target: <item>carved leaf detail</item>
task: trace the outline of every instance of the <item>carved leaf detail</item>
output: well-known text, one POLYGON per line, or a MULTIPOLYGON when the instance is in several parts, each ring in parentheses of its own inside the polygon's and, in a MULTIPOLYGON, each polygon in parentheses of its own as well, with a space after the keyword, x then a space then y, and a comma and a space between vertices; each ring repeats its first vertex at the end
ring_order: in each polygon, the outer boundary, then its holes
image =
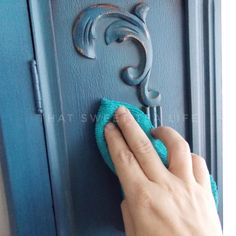
POLYGON ((96 58, 95 46, 96 34, 96 26, 99 19, 106 17, 118 18, 119 19, 109 24, 105 32, 105 43, 108 45, 115 41, 120 43, 128 39, 132 39, 141 45, 144 51, 144 55, 142 58, 144 61, 144 66, 129 66, 122 69, 121 76, 124 82, 132 86, 136 86, 139 85, 140 89, 141 101, 144 105, 151 106, 157 106, 160 102, 160 94, 156 91, 149 89, 148 85, 152 64, 152 46, 150 36, 146 24, 146 18, 149 7, 144 2, 136 4, 132 14, 116 6, 108 4, 99 4, 90 6, 80 13, 76 19, 73 28, 73 41, 76 49, 81 55, 92 59, 96 58))

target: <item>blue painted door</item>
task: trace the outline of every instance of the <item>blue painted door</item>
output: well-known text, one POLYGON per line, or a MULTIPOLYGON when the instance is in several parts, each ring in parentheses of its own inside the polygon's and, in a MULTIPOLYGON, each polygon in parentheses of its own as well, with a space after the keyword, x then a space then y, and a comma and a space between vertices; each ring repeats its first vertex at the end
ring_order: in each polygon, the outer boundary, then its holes
POLYGON ((34 60, 34 54, 27 3, 26 1, 10 0, 0 2, 0 168, 2 168, 4 176, 7 202, 10 220, 11 235, 22 236, 37 236, 48 235, 52 236, 56 233, 50 182, 42 116, 36 112, 34 101, 33 87, 30 66, 30 61, 34 60))
MULTIPOLYGON (((35 1, 31 0, 29 5, 43 101, 45 132, 48 152, 57 229, 59 235, 80 235, 89 236, 124 235, 120 206, 122 198, 119 184, 116 177, 112 174, 104 163, 98 151, 94 136, 95 115, 102 97, 123 101, 142 107, 145 105, 138 95, 140 86, 130 86, 121 79, 120 69, 130 65, 139 66, 138 74, 145 69, 145 63, 150 54, 147 45, 141 46, 133 40, 127 40, 121 43, 112 42, 108 47, 105 41, 104 33, 110 24, 128 14, 138 2, 121 0, 122 1, 108 0, 109 4, 118 5, 122 10, 106 5, 105 7, 120 12, 100 19, 93 30, 96 34, 95 47, 96 59, 89 59, 84 56, 95 57, 90 47, 78 45, 73 37, 73 28, 85 13, 94 17, 94 11, 83 11, 93 4, 100 4, 105 2, 88 0, 80 1, 35 1)), ((211 138, 212 133, 204 128, 217 117, 211 117, 208 113, 208 108, 215 109, 210 96, 208 89, 212 91, 209 74, 214 73, 206 70, 213 57, 206 52, 212 42, 210 22, 207 29, 200 28, 206 13, 214 14, 208 9, 218 9, 218 1, 213 2, 217 8, 212 8, 197 1, 148 0, 144 2, 150 7, 145 23, 153 45, 153 56, 152 67, 148 87, 161 93, 162 98, 159 104, 163 111, 163 123, 173 127, 183 135, 190 143, 193 150, 205 156, 212 151, 207 149, 209 142, 213 142, 211 138), (209 42, 202 41, 204 35, 209 37, 209 42), (205 86, 205 81, 210 84, 205 86)), ((79 28, 77 33, 74 37, 82 37, 82 45, 87 40, 93 41, 93 37, 86 37, 90 32, 92 26, 88 24, 86 28, 79 28)), ((135 18, 139 22, 145 18, 142 11, 137 11, 135 18)), ((104 5, 96 8, 104 12, 104 5)), ((214 163, 209 155, 209 162, 213 167, 214 163)), ((116 29, 109 37, 116 35, 116 29)), ((128 24, 125 16, 123 23, 128 24)))

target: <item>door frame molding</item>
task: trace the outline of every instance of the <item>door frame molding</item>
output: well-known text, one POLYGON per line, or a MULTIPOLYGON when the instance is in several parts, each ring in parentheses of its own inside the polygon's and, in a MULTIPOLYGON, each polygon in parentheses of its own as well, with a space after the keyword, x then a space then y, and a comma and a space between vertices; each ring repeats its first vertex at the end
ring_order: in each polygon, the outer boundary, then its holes
POLYGON ((216 181, 218 186, 219 194, 219 215, 223 224, 223 190, 222 181, 223 177, 222 168, 222 104, 221 61, 221 0, 206 0, 202 1, 196 0, 188 0, 186 6, 187 40, 188 45, 187 50, 187 59, 188 69, 187 73, 188 81, 188 95, 190 98, 191 129, 190 140, 192 151, 206 158, 208 167, 210 172, 216 181))
POLYGON ((73 224, 72 207, 69 170, 68 164, 69 165, 65 135, 64 122, 56 122, 63 115, 61 93, 59 78, 59 73, 57 59, 54 33, 53 26, 51 3, 50 1, 40 1, 28 0, 29 9, 35 54, 35 58, 38 66, 38 72, 40 81, 43 107, 44 111, 43 116, 43 120, 45 128, 45 134, 51 182, 52 194, 54 205, 54 210, 57 234, 60 235, 73 235, 73 224))

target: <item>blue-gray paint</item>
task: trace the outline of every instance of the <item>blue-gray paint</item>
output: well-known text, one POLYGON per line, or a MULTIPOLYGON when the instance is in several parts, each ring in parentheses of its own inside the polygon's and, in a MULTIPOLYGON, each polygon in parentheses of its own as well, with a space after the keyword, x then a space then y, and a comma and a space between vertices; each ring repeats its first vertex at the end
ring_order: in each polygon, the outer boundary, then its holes
POLYGON ((222 223, 223 221, 222 168, 222 120, 221 101, 222 97, 221 90, 221 33, 220 0, 208 0, 204 1, 192 0, 194 1, 189 0, 186 6, 187 35, 187 49, 186 53, 188 58, 188 71, 189 97, 191 98, 189 104, 190 108, 191 120, 190 128, 191 132, 189 141, 192 147, 192 151, 201 155, 206 158, 206 159, 210 172, 216 181, 219 188, 219 212, 222 223))
POLYGON ((51 5, 50 1, 41 1, 29 0, 29 6, 35 52, 35 58, 37 62, 38 74, 40 79, 40 83, 42 99, 42 103, 44 111, 43 120, 45 128, 45 133, 50 173, 52 185, 53 202, 56 219, 57 233, 59 235, 67 236, 73 235, 73 215, 72 206, 71 183, 69 173, 69 165, 64 127, 65 123, 59 119, 64 114, 62 108, 62 98, 60 86, 58 65, 57 63, 55 45, 55 41, 51 16, 51 5))
MULTIPOLYGON (((121 77, 127 85, 135 86, 139 85, 141 101, 145 106, 150 106, 155 107, 159 105, 161 97, 159 93, 149 87, 149 79, 151 72, 153 58, 152 45, 151 40, 146 23, 146 18, 149 8, 147 4, 143 2, 136 4, 131 13, 115 5, 109 4, 99 4, 90 6, 81 12, 76 19, 73 28, 73 39, 76 50, 81 54, 86 57, 93 59, 96 57, 95 48, 95 39, 97 38, 96 31, 96 27, 99 20, 104 17, 113 17, 119 19, 108 25, 105 31, 105 43, 108 45, 115 41, 119 43, 126 41, 124 40, 132 39, 137 42, 142 46, 144 53, 139 66, 126 66, 121 72, 121 77)), ((154 120, 155 124, 156 120, 154 120)))
MULTIPOLYGON (((35 114, 33 86, 30 80, 29 62, 33 57, 29 25, 25 3, 18 1, 1 2, 1 31, 9 32, 1 35, 1 56, 0 70, 4 79, 0 79, 1 123, 2 138, 0 144, 4 149, 4 153, 1 157, 5 172, 5 177, 8 188, 9 203, 14 233, 18 235, 55 235, 52 204, 54 205, 57 234, 61 236, 75 235, 118 236, 124 235, 123 226, 119 205, 122 198, 118 181, 104 164, 96 146, 94 135, 94 116, 97 110, 100 98, 104 96, 116 100, 126 101, 138 106, 143 106, 137 98, 136 89, 119 80, 119 69, 131 64, 141 66, 144 54, 140 53, 140 45, 128 40, 120 44, 113 43, 113 47, 107 47, 103 33, 116 19, 106 18, 100 19, 96 26, 96 52, 98 60, 86 60, 75 51, 71 34, 71 27, 78 14, 92 4, 102 4, 103 0, 49 1, 36 1, 29 1, 35 52, 41 89, 43 111, 43 122, 40 115, 35 114), (43 136, 44 125, 52 191, 53 196, 50 195, 50 180, 48 175, 43 136)), ((202 150, 219 184, 222 194, 221 175, 221 126, 219 121, 221 112, 220 79, 220 40, 219 19, 220 1, 216 0, 203 1, 159 0, 146 0, 150 8, 146 21, 153 44, 153 66, 149 86, 163 95, 162 102, 164 124, 174 127, 191 143, 194 151, 202 150), (210 143, 210 150, 205 147, 210 143), (203 19, 208 20, 206 25, 203 19)), ((118 7, 128 10, 138 2, 121 0, 118 7)), ((148 108, 150 116, 155 116, 155 111, 148 108)), ((109 4, 117 4, 116 0, 110 0, 109 4)))
MULTIPOLYGON (((94 124, 93 120, 99 105, 100 98, 104 96, 109 98, 128 102, 141 107, 142 103, 137 99, 137 92, 135 87, 127 85, 121 80, 119 70, 128 65, 138 65, 142 63, 144 54, 140 45, 127 40, 121 44, 113 43, 112 47, 107 46, 104 37, 104 33, 108 26, 117 19, 107 17, 100 19, 96 26, 96 50, 97 60, 87 60, 75 51, 71 32, 73 23, 78 14, 95 2, 94 1, 49 1, 49 5, 42 1, 31 1, 31 8, 36 54, 41 85, 49 160, 51 173, 58 235, 115 235, 124 235, 123 224, 120 209, 121 198, 119 183, 103 162, 97 148, 94 136, 94 124)), ((184 6, 181 0, 153 1, 145 1, 151 7, 146 20, 153 44, 153 63, 152 72, 149 83, 149 87, 159 91, 162 95, 163 119, 166 125, 170 125, 174 127, 185 136, 188 121, 184 117, 186 110, 184 102, 186 98, 183 92, 185 83, 185 59, 184 50, 185 46, 184 23, 184 6)), ((134 1, 119 1, 119 7, 129 10, 138 2, 134 1)), ((117 1, 113 0, 109 4, 117 4, 117 1)), ((95 1, 99 4, 104 1, 95 1)))
POLYGON ((0 163, 3 168, 4 177, 6 188, 7 200, 10 216, 11 231, 12 235, 23 236, 39 236, 46 235, 55 236, 55 231, 53 205, 51 193, 43 127, 42 116, 35 113, 35 108, 32 82, 29 63, 34 57, 27 6, 26 1, 10 0, 8 1, 0 1, 0 147, 0 163))

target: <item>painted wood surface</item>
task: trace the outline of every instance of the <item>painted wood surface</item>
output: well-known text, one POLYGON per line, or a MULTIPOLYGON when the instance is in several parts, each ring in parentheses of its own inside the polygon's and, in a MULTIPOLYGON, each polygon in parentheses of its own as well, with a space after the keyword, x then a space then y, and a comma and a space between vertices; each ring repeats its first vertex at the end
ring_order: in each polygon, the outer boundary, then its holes
POLYGON ((29 63, 34 57, 33 48, 28 15, 27 1, 10 0, 0 2, 0 147, 0 163, 3 170, 3 174, 5 185, 12 235, 21 236, 40 236, 44 235, 55 236, 55 230, 53 205, 51 193, 46 151, 42 116, 35 114, 34 98, 30 70, 29 63))
MULTIPOLYGON (((128 65, 137 65, 144 60, 144 55, 139 46, 128 40, 121 44, 113 43, 107 46, 104 39, 104 30, 114 19, 103 18, 97 26, 96 54, 98 59, 94 60, 86 59, 77 53, 73 44, 72 31, 73 23, 80 12, 91 4, 104 2, 102 1, 50 1, 49 6, 45 3, 30 1, 36 51, 42 88, 42 96, 44 108, 44 117, 54 198, 56 201, 55 206, 56 219, 59 235, 103 235, 124 235, 123 224, 120 209, 120 203, 122 199, 120 188, 117 178, 112 174, 102 160, 97 148, 94 136, 94 121, 100 99, 104 97, 127 102, 142 107, 137 97, 137 89, 126 84, 120 78, 120 69, 128 65), (58 146, 66 151, 60 154, 57 150, 58 146), (50 14, 52 20, 50 25, 50 18, 46 13, 50 14), (59 132, 63 132, 64 136, 59 132)), ((186 74, 185 52, 186 48, 186 34, 184 25, 185 19, 185 6, 182 1, 158 1, 146 1, 150 8, 146 21, 153 44, 153 66, 149 86, 162 94, 163 118, 164 124, 172 126, 188 139, 189 110, 188 103, 184 102, 188 99, 185 88, 187 79, 186 74)), ((134 1, 109 1, 110 4, 114 4, 128 11, 138 2, 134 1)))
POLYGON ((82 55, 91 59, 96 59, 96 46, 95 42, 97 37, 97 25, 102 18, 113 18, 118 19, 110 23, 105 30, 104 35, 105 43, 109 45, 115 42, 120 43, 124 42, 128 40, 133 40, 134 43, 138 43, 142 48, 143 53, 140 64, 144 66, 127 66, 123 68, 120 73, 121 79, 127 84, 131 86, 138 86, 140 101, 144 106, 156 106, 160 104, 161 97, 159 93, 151 88, 150 89, 149 82, 152 66, 153 52, 151 39, 146 22, 147 15, 150 8, 147 3, 141 2, 134 5, 132 11, 130 12, 116 5, 108 4, 95 4, 88 7, 81 11, 75 20, 73 27, 73 38, 75 49, 82 55))
MULTIPOLYGON (((0 166, 0 235, 6 236, 10 236, 10 230, 9 213, 7 208, 7 204, 5 188, 3 179, 3 175, 1 165, 0 166)), ((0 145, 0 156, 2 152, 0 145)))
MULTIPOLYGON (((9 1, 1 5, 1 28, 7 34, 1 34, 1 61, 0 65, 1 77, 0 85, 1 91, 1 144, 4 148, 4 153, 1 157, 8 183, 8 193, 15 234, 20 235, 55 235, 52 204, 54 206, 57 234, 65 236, 83 235, 88 236, 125 235, 119 206, 122 198, 118 181, 103 162, 96 145, 94 137, 94 123, 99 102, 102 97, 128 102, 141 107, 136 88, 128 86, 120 78, 120 69, 128 65, 143 66, 145 55, 139 45, 128 40, 121 44, 114 42, 107 46, 104 37, 104 31, 115 19, 103 18, 97 26, 96 52, 97 60, 86 59, 77 53, 74 47, 72 32, 73 23, 80 12, 91 5, 105 3, 101 1, 80 0, 72 1, 40 1, 28 0, 35 54, 32 48, 26 2, 9 1), (36 115, 33 98, 33 89, 27 63, 35 57, 37 62, 42 95, 43 117, 36 115), (50 193, 50 185, 44 139, 45 134, 51 183, 52 197, 50 193)), ((163 123, 177 129, 190 143, 193 150, 205 157, 210 168, 220 187, 220 194, 222 193, 221 156, 221 115, 220 40, 219 21, 220 0, 191 0, 187 1, 175 0, 147 0, 146 3, 151 7, 146 20, 153 46, 153 65, 148 86, 162 93, 163 123)), ((120 1, 110 0, 108 4, 115 4, 129 12, 137 1, 120 1)), ((222 212, 222 203, 219 210, 222 212)))
POLYGON ((189 85, 190 98, 189 102, 191 113, 191 125, 190 123, 191 136, 190 143, 191 141, 192 151, 201 155, 205 158, 210 172, 215 179, 217 183, 219 191, 219 207, 218 211, 220 216, 221 221, 223 224, 223 212, 222 159, 222 99, 221 76, 221 0, 207 0, 201 1, 195 0, 193 1, 189 0, 186 5, 187 39, 187 57, 189 85))

